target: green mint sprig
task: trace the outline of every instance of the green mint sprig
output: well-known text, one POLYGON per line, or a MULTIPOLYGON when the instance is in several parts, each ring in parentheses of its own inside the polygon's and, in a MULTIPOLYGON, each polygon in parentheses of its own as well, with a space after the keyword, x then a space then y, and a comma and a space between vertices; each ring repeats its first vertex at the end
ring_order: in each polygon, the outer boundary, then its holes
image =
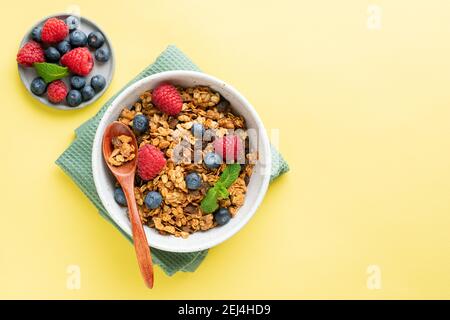
POLYGON ((224 170, 216 183, 207 192, 204 198, 201 203, 201 208, 204 213, 211 213, 218 209, 218 200, 224 199, 228 198, 229 194, 227 189, 235 182, 239 175, 241 167, 240 164, 229 164, 224 170))
POLYGON ((48 63, 44 63, 46 62, 42 63, 34 63, 34 67, 39 76, 47 83, 49 83, 56 80, 61 79, 69 75, 68 67, 64 67, 56 64, 48 63))

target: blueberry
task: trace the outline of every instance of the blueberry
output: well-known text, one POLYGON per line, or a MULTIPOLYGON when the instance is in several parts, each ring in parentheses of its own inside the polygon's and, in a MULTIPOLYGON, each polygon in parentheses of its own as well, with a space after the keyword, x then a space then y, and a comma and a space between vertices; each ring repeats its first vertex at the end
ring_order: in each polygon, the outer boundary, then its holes
POLYGON ((37 77, 31 82, 30 89, 34 94, 39 96, 45 93, 47 86, 43 79, 41 77, 37 77))
POLYGON ((231 215, 228 209, 224 208, 219 208, 214 214, 214 218, 216 222, 220 225, 224 225, 228 223, 230 221, 231 217, 231 215))
POLYGON ((149 127, 149 122, 146 116, 142 114, 139 114, 135 116, 133 120, 133 128, 135 132, 139 133, 143 133, 147 131, 149 127))
POLYGON ((39 27, 36 27, 32 30, 31 35, 32 39, 37 42, 41 42, 41 36, 42 30, 42 26, 37 26, 39 27))
POLYGON ((222 163, 222 159, 221 156, 213 152, 208 152, 204 157, 204 162, 205 166, 209 169, 215 169, 219 167, 222 163))
POLYGON ((74 16, 68 16, 65 21, 67 26, 68 26, 70 32, 74 31, 75 30, 80 26, 80 22, 78 18, 74 16))
POLYGON ((95 91, 94 90, 90 85, 86 85, 81 89, 81 93, 83 98, 83 101, 87 101, 92 99, 95 95, 95 91))
POLYGON ((97 49, 101 47, 104 44, 105 40, 103 35, 99 32, 98 32, 94 31, 96 32, 91 32, 88 36, 88 45, 92 48, 97 49))
POLYGON ((105 78, 101 75, 95 75, 95 76, 91 78, 91 85, 95 91, 96 92, 100 92, 106 86, 106 82, 105 78))
POLYGON ((196 190, 200 188, 202 184, 202 180, 201 176, 197 173, 196 172, 192 172, 187 175, 185 181, 186 179, 186 184, 188 189, 192 190, 196 190))
POLYGON ((74 89, 81 89, 85 86, 86 82, 85 78, 84 77, 76 76, 72 76, 70 80, 71 87, 74 89))
POLYGON ((44 52, 46 60, 46 61, 51 62, 55 62, 59 61, 59 60, 61 56, 59 52, 56 48, 52 47, 48 47, 44 52))
POLYGON ((60 53, 62 55, 70 51, 71 50, 71 46, 69 42, 65 40, 57 44, 57 49, 60 53))
POLYGON ((205 131, 205 130, 204 126, 200 123, 194 123, 191 129, 192 134, 196 137, 202 137, 204 135, 205 131))
POLYGON ((127 206, 127 203, 125 195, 123 191, 120 187, 119 187, 114 190, 114 198, 117 203, 121 206, 127 206))
POLYGON ((97 61, 102 62, 106 62, 109 60, 110 56, 110 53, 108 48, 103 47, 101 48, 96 50, 95 53, 95 57, 97 61))
POLYGON ((225 99, 223 98, 222 97, 220 101, 216 106, 216 107, 218 111, 224 113, 228 112, 230 103, 225 99))
POLYGON ((76 107, 76 106, 80 105, 83 100, 83 98, 81 92, 78 90, 73 89, 69 91, 66 97, 66 100, 68 104, 72 107, 76 107))
POLYGON ((156 191, 150 191, 145 197, 144 202, 147 208, 150 209, 154 209, 160 206, 162 202, 162 197, 160 193, 156 191))
POLYGON ((72 47, 79 47, 86 46, 87 44, 87 37, 85 33, 79 30, 75 30, 70 34, 69 39, 70 43, 72 47))

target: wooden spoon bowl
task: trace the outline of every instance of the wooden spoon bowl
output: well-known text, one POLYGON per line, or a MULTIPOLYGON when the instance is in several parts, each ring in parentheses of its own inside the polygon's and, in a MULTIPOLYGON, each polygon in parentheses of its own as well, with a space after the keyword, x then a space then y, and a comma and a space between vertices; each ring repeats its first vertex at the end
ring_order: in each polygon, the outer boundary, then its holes
POLYGON ((129 127, 120 122, 115 121, 107 127, 103 135, 102 147, 104 159, 108 167, 117 180, 124 192, 127 201, 129 216, 131 222, 131 226, 134 245, 140 270, 146 284, 149 288, 153 288, 153 268, 150 250, 140 217, 135 199, 134 188, 135 173, 137 166, 137 153, 138 149, 136 137, 129 127), (126 162, 120 166, 114 166, 109 163, 108 160, 113 150, 112 139, 121 135, 125 135, 132 138, 131 144, 134 146, 136 156, 133 160, 126 162))

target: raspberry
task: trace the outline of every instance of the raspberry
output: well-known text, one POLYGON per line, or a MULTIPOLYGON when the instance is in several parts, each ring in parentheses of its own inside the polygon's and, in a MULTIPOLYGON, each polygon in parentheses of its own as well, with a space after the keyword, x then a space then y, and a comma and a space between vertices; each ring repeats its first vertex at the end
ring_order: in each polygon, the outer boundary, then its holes
POLYGON ((241 139, 236 135, 228 135, 230 136, 225 136, 214 141, 214 146, 215 152, 221 156, 225 161, 229 160, 230 161, 234 160, 235 161, 243 155, 243 147, 241 139))
POLYGON ((48 100, 53 103, 58 103, 62 102, 65 98, 67 94, 67 89, 65 83, 61 80, 57 80, 50 83, 47 89, 47 92, 48 100))
POLYGON ((139 177, 144 180, 150 180, 154 178, 159 174, 166 163, 163 153, 159 149, 152 145, 146 144, 139 149, 138 154, 138 162, 137 166, 138 172, 139 177))
POLYGON ((85 76, 89 74, 92 69, 94 65, 93 59, 91 54, 88 49, 89 48, 84 47, 80 47, 72 50, 63 55, 60 60, 61 64, 68 67, 71 72, 78 75, 85 76))
POLYGON ((44 50, 41 47, 37 42, 33 41, 29 41, 20 49, 17 55, 16 59, 18 63, 24 66, 30 67, 34 65, 32 63, 45 62, 44 50))
POLYGON ((50 43, 56 43, 61 41, 65 39, 69 32, 69 28, 64 21, 56 18, 49 18, 44 24, 42 28, 41 38, 43 42, 50 43))
POLYGON ((183 103, 182 99, 178 91, 173 85, 164 83, 156 87, 153 91, 152 96, 152 100, 157 108, 158 108, 163 112, 169 115, 176 115, 181 111, 183 103))

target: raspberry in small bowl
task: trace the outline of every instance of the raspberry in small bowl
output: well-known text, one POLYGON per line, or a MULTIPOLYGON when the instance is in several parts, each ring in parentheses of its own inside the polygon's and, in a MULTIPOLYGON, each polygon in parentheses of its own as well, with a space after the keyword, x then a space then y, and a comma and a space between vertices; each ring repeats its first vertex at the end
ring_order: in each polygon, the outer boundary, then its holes
POLYGON ((67 14, 58 14, 44 18, 33 26, 26 34, 21 43, 16 57, 20 78, 30 94, 42 103, 53 108, 64 110, 71 110, 83 108, 95 102, 107 89, 112 79, 114 71, 114 56, 110 42, 104 32, 93 22, 85 18, 67 14))

